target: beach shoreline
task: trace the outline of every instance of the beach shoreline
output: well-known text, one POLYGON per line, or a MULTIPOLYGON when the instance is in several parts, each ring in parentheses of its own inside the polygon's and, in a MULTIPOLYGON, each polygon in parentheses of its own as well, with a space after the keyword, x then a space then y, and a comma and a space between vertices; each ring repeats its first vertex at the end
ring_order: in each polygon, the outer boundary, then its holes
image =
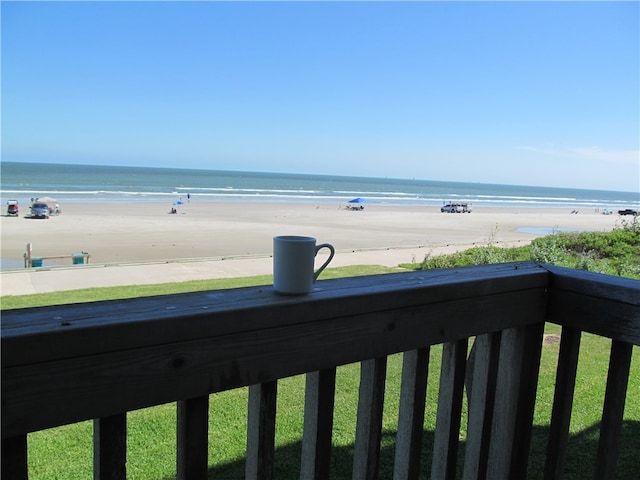
MULTIPOLYGON (((25 218, 25 211, 18 217, 0 217, 1 235, 1 258, 21 265, 28 242, 37 256, 69 256, 74 253, 88 252, 90 265, 147 265, 157 264, 192 265, 215 262, 210 278, 228 275, 241 276, 269 273, 273 235, 303 235, 316 237, 319 243, 332 243, 338 253, 330 266, 365 264, 393 265, 422 261, 425 256, 461 250, 477 245, 494 244, 500 246, 525 245, 535 238, 556 231, 610 231, 622 221, 618 215, 604 215, 595 209, 574 213, 565 208, 476 207, 472 213, 441 213, 439 207, 388 205, 366 205, 363 210, 349 211, 346 204, 261 202, 191 202, 176 206, 177 214, 169 213, 171 207, 155 203, 99 204, 61 204, 62 214, 43 220, 25 218)), ((2 295, 8 294, 6 269, 2 271, 2 295)), ((109 277, 116 269, 103 269, 101 276, 109 277)), ((58 280, 55 289, 67 289, 64 281, 58 280)), ((59 261, 59 265, 71 266, 70 258, 59 261)), ((171 282, 175 277, 168 273, 164 281, 171 282)), ((148 275, 149 283, 156 283, 157 278, 148 275)))

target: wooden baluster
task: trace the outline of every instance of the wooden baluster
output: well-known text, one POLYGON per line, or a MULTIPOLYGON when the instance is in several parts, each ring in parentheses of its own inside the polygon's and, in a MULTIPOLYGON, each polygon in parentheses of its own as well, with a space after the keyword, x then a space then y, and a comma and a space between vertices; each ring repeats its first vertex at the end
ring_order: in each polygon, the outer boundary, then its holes
POLYGON ((310 373, 306 377, 304 427, 302 447, 301 472, 300 478, 304 480, 329 479, 335 393, 336 367, 310 373))
POLYGON ((203 396, 197 398, 179 401, 177 405, 177 480, 206 480, 208 476, 208 428, 209 396, 203 396))
POLYGON ((27 435, 22 435, 16 437, 4 439, 2 441, 1 471, 0 476, 4 479, 28 480, 27 451, 27 435))
POLYGON ((496 395, 487 473, 487 478, 524 478, 526 472, 538 375, 544 323, 539 323, 522 327, 505 330, 502 335, 496 390, 496 395))
POLYGON ((540 360, 544 330, 544 321, 523 327, 524 341, 521 364, 519 372, 519 385, 515 429, 515 441, 513 446, 509 478, 526 478, 535 406, 540 364, 540 360))
POLYGON ((277 380, 261 384, 249 386, 249 399, 247 445, 246 469, 245 474, 246 480, 269 480, 273 479, 274 463, 275 435, 277 380))
POLYGON ((544 476, 545 480, 559 479, 563 477, 565 466, 572 407, 573 403, 581 336, 581 331, 570 327, 564 327, 562 331, 557 370, 552 415, 550 425, 544 476))
POLYGON ((403 362, 398 427, 394 465, 394 472, 393 479, 398 480, 410 480, 418 478, 420 471, 420 459, 422 442, 428 371, 430 347, 406 352, 403 356, 403 362))
POLYGON ((487 474, 487 478, 508 478, 512 449, 514 440, 515 420, 517 401, 517 391, 519 383, 519 377, 523 339, 522 329, 515 328, 502 331, 500 355, 499 360, 494 412, 487 474))
POLYGON ((481 335, 476 338, 468 360, 466 376, 469 410, 463 479, 468 480, 482 478, 486 478, 486 474, 491 434, 491 428, 495 403, 495 394, 501 338, 501 332, 481 335))
POLYGON ((357 480, 370 480, 377 479, 378 474, 381 436, 387 361, 387 356, 361 362, 361 371, 355 444, 354 453, 353 472, 352 479, 357 480))
POLYGON ((438 405, 434 443, 431 478, 435 480, 455 478, 463 397, 468 343, 468 339, 444 344, 443 350, 438 405))
POLYGON ((94 420, 94 480, 126 480, 126 454, 127 434, 126 413, 100 418, 94 420))
POLYGON ((620 438, 629 376, 633 344, 614 340, 612 344, 608 374, 598 448, 595 473, 594 478, 599 479, 608 479, 615 478, 615 473, 619 452, 620 438))

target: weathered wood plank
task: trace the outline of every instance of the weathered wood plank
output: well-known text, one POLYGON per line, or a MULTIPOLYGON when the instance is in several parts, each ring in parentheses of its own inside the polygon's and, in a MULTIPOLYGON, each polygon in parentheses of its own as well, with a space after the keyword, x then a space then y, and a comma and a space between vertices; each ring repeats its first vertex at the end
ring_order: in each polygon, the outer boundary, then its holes
POLYGON ((487 469, 487 478, 525 478, 532 426, 544 323, 542 323, 507 330, 502 333, 494 411, 487 469))
MULTIPOLYGON (((590 296, 567 291, 552 290, 549 297, 549 321, 561 325, 570 327, 605 337, 627 342, 640 346, 640 306, 590 296)), ((640 296, 640 289, 636 294, 640 296)))
POLYGON ((27 434, 11 438, 2 439, 2 444, 0 477, 4 479, 28 480, 27 445, 27 434))
MULTIPOLYGON (((310 322, 303 317, 297 317, 298 324, 263 329, 259 323, 254 324, 254 330, 233 334, 201 338, 186 342, 174 342, 167 338, 162 344, 33 364, 2 368, 3 409, 7 420, 2 425, 3 437, 87 419, 203 395, 302 373, 323 369, 463 338, 489 331, 498 331, 508 326, 521 325, 540 321, 546 309, 546 294, 542 288, 438 303, 425 293, 422 306, 394 309, 386 308, 378 312, 362 315, 330 317, 322 321, 310 322)), ((99 332, 88 329, 84 338, 90 343, 99 332)), ((3 347, 12 340, 3 339, 3 347)), ((30 350, 42 342, 36 340, 30 350)), ((290 314, 286 308, 281 314, 290 314)))
POLYGON ((94 480, 126 480, 126 458, 127 436, 127 424, 126 413, 106 417, 94 419, 94 480))
POLYGON ((467 392, 469 407, 467 437, 463 475, 463 480, 481 479, 486 478, 491 429, 495 399, 495 393, 501 337, 501 331, 491 334, 487 334, 476 337, 467 365, 467 392))
POLYGON ((549 277, 547 271, 532 262, 424 272, 412 272, 321 281, 313 295, 301 297, 288 297, 275 294, 272 287, 256 287, 81 304, 4 311, 0 330, 3 342, 1 357, 4 366, 39 362, 161 344, 252 331, 258 326, 265 329, 295 324, 302 319, 311 322, 331 318, 352 316, 421 305, 546 287, 549 277))
POLYGON ((608 275, 545 264, 541 265, 550 272, 551 276, 550 287, 555 290, 565 292, 573 292, 582 295, 605 299, 610 301, 640 306, 640 280, 608 275))
POLYGON ((526 478, 533 423, 533 419, 539 374, 544 327, 544 322, 522 327, 524 335, 523 349, 521 355, 520 369, 518 373, 519 379, 519 385, 516 409, 514 435, 515 441, 512 450, 509 478, 526 478))
POLYGON ((565 326, 562 331, 555 386, 555 390, 548 442, 544 476, 545 480, 561 479, 564 474, 571 416, 573 402, 581 336, 581 331, 565 326))
POLYGON ((632 344, 613 340, 612 345, 602 418, 594 478, 603 480, 616 478, 615 472, 619 454, 620 439, 632 353, 632 344))
POLYGON ((387 356, 361 362, 361 374, 358 407, 352 480, 374 480, 378 478, 381 436, 387 361, 387 356))
POLYGON ((301 479, 316 480, 329 479, 335 394, 336 367, 324 370, 309 373, 306 377, 304 422, 301 466, 301 479))
POLYGON ((446 343, 443 348, 436 426, 434 438, 433 457, 431 475, 431 480, 452 479, 456 477, 456 470, 462 407, 464 392, 464 384, 468 343, 468 339, 463 339, 453 343, 446 343))
POLYGON ((419 477, 424 418, 425 410, 430 347, 404 352, 403 361, 398 426, 394 465, 394 480, 415 480, 419 477))
POLYGON ((206 480, 208 476, 208 441, 209 397, 203 396, 197 398, 179 401, 177 405, 177 480, 206 480))
POLYGON ((546 266, 552 275, 550 279, 549 321, 613 339, 640 345, 640 280, 630 279, 552 266, 546 266))
POLYGON ((245 480, 272 480, 274 471, 275 435, 277 392, 277 380, 249 386, 249 400, 247 446, 245 480))
POLYGON ((519 385, 524 339, 524 328, 515 328, 502 331, 495 399, 495 403, 487 469, 487 478, 509 478, 510 463, 512 454, 513 444, 515 440, 515 428, 519 385))

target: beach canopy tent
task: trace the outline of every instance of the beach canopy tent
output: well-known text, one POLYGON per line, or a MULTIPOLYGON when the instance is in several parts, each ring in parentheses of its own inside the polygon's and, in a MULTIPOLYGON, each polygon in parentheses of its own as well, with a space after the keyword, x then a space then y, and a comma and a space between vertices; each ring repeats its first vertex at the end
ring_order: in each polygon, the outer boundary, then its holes
POLYGON ((346 208, 350 210, 357 210, 359 211, 364 209, 364 205, 361 204, 366 203, 366 199, 359 197, 353 199, 348 201, 349 205, 348 204, 346 208))
POLYGON ((173 205, 181 205, 184 203, 181 201, 175 201, 174 200, 173 205))
POLYGON ((44 197, 39 197, 36 199, 38 202, 45 203, 54 203, 58 201, 56 199, 51 197, 46 196, 44 197))

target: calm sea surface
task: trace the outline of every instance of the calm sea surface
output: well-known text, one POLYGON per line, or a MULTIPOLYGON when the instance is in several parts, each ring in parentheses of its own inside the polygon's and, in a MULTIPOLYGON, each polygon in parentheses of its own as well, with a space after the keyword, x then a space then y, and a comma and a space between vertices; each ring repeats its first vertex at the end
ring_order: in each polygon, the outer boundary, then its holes
POLYGON ((60 203, 172 202, 189 197, 194 201, 247 201, 343 203, 359 196, 372 204, 440 205, 445 201, 466 201, 478 206, 515 206, 583 208, 637 208, 640 203, 640 193, 522 186, 401 179, 333 176, 181 169, 24 163, 2 162, 1 167, 1 197, 3 206, 10 199, 17 199, 22 204, 28 204, 32 198, 47 196, 53 197, 60 203))

